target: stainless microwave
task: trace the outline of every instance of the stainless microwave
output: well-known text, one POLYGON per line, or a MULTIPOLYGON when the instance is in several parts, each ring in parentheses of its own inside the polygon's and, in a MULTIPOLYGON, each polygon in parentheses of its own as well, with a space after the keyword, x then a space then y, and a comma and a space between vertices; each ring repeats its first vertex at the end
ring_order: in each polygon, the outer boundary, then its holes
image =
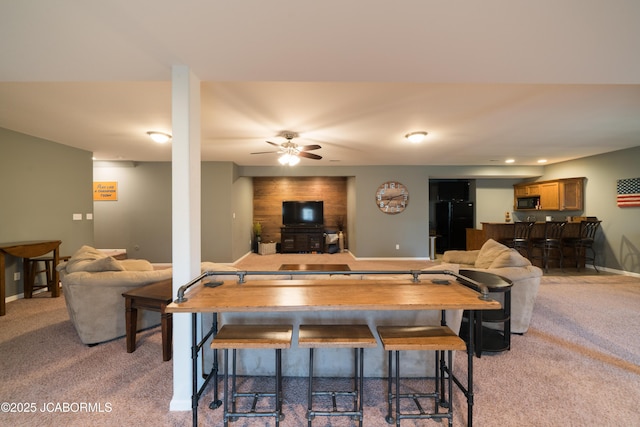
POLYGON ((519 209, 537 209, 539 205, 540 199, 539 197, 520 197, 518 198, 517 199, 517 204, 516 208, 519 209))

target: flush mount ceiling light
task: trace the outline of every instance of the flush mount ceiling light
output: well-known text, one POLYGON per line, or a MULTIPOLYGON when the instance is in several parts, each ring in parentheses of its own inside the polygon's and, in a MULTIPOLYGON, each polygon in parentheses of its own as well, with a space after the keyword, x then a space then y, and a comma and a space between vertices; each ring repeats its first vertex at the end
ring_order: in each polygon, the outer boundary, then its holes
POLYGON ((412 132, 405 135, 405 139, 406 137, 410 142, 414 143, 418 143, 422 142, 428 133, 424 131, 418 131, 416 132, 412 132))
POLYGON ((156 131, 148 131, 147 133, 153 140, 154 141, 158 143, 165 143, 171 140, 172 136, 170 134, 162 132, 156 131))

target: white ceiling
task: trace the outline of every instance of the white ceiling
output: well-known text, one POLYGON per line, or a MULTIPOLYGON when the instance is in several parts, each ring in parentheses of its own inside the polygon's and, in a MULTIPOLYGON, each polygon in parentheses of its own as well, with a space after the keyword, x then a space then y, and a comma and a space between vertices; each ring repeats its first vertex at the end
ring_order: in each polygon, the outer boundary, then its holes
POLYGON ((231 161, 241 165, 277 165, 275 154, 250 155, 273 148, 263 141, 283 142, 277 135, 286 129, 300 133, 299 144, 320 144, 321 161, 303 159, 301 165, 497 165, 512 156, 518 165, 534 165, 540 157, 552 163, 640 145, 640 3, 636 0, 597 2, 578 0, 493 0, 457 2, 438 0, 270 0, 223 1, 219 0, 112 0, 99 2, 67 0, 0 0, 0 127, 92 151, 100 160, 170 161, 171 145, 156 145, 145 135, 148 130, 171 131, 171 66, 187 65, 202 82, 202 160, 231 161), (418 146, 405 141, 404 133, 425 129, 430 135, 418 146))

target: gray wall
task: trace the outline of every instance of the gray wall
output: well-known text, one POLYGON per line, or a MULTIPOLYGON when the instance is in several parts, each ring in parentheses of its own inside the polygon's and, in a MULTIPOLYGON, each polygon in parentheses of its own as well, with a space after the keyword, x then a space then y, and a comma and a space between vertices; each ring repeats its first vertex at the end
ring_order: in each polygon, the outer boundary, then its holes
MULTIPOLYGON (((49 239, 62 241, 60 249, 61 255, 70 255, 83 244, 92 245, 94 241, 93 221, 86 219, 86 213, 93 213, 92 190, 92 176, 93 170, 92 153, 8 130, 0 128, 0 175, 2 182, 0 193, 0 242, 8 242, 49 239), (73 213, 82 214, 82 221, 73 221, 73 213)), ((6 295, 11 296, 23 293, 22 259, 6 256, 6 295), (15 272, 21 272, 21 280, 17 282, 13 280, 15 272)))
POLYGON ((95 242, 98 248, 126 248, 129 258, 142 258, 154 262, 171 262, 171 175, 171 162, 96 162, 94 169, 94 181, 116 181, 118 185, 118 201, 94 201, 95 242))
POLYGON ((631 149, 623 150, 547 166, 541 180, 552 179, 571 176, 583 176, 587 177, 585 185, 585 216, 595 216, 602 220, 602 229, 598 237, 596 246, 599 254, 598 264, 614 270, 623 270, 629 272, 640 273, 640 207, 618 207, 616 203, 617 189, 616 185, 618 179, 636 178, 640 177, 640 146, 631 149))
MULTIPOLYGON (((95 216, 95 244, 101 248, 126 248, 130 258, 141 258, 160 263, 172 262, 171 229, 171 162, 96 162, 93 178, 97 181, 118 181, 118 201, 98 201, 94 202, 95 216)), ((202 209, 202 260, 218 262, 233 262, 249 251, 251 238, 253 189, 251 178, 237 176, 237 166, 228 162, 204 162, 201 167, 202 185, 201 203, 202 209)))

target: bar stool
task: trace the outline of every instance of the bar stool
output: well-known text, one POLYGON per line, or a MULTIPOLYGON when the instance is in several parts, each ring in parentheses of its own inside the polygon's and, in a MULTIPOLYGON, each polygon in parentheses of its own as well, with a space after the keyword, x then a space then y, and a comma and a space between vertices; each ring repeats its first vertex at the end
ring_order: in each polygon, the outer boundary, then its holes
POLYGON ((399 427, 402 419, 448 419, 449 426, 453 426, 453 414, 452 389, 453 375, 451 371, 453 350, 466 350, 466 343, 447 326, 378 326, 377 330, 384 349, 389 352, 388 383, 388 411, 386 420, 389 424, 393 423, 392 408, 395 399, 395 424, 399 427), (435 389, 433 393, 401 393, 400 386, 400 351, 408 351, 411 350, 435 350, 435 389), (412 399, 418 409, 419 413, 411 412, 401 412, 400 398, 412 399), (428 414, 419 402, 421 398, 434 398, 434 411, 428 414), (446 413, 439 413, 439 405, 448 409, 446 413), (395 354, 395 378, 392 363, 395 354), (395 381, 395 394, 392 390, 392 385, 395 381), (448 354, 445 362, 445 350, 448 354))
POLYGON ((536 221, 520 221, 514 223, 514 233, 513 237, 505 239, 500 239, 500 243, 502 243, 507 246, 515 249, 522 254, 523 250, 525 254, 523 254, 526 258, 529 258, 530 236, 531 231, 536 221))
MULTIPOLYGON (((33 292, 34 290, 46 288, 51 292, 54 285, 53 270, 57 267, 53 264, 54 260, 53 256, 43 257, 32 258, 28 259, 28 271, 25 271, 24 290, 24 298, 32 298, 33 292), (35 285, 35 280, 37 275, 45 272, 45 279, 46 283, 42 285, 35 285), (41 262, 44 263, 44 268, 39 270, 37 264, 41 262)), ((70 260, 70 256, 59 256, 59 262, 70 260)))
POLYGON ((532 245, 534 249, 537 249, 541 252, 539 256, 532 256, 531 259, 541 259, 542 265, 547 273, 548 269, 549 260, 557 260, 562 271, 563 268, 564 255, 563 250, 564 248, 562 238, 567 221, 547 221, 545 223, 544 234, 544 238, 536 238, 532 239, 532 245))
POLYGON ((596 257, 596 253, 593 247, 597 231, 602 221, 598 220, 584 220, 580 222, 580 227, 578 237, 562 238, 563 246, 572 248, 573 252, 572 254, 575 259, 577 271, 580 271, 580 267, 583 260, 586 267, 587 261, 591 261, 594 268, 599 273, 595 261, 596 257), (587 248, 592 253, 590 254, 587 253, 587 248))
POLYGON ((363 406, 364 348, 377 347, 376 339, 367 325, 335 324, 333 325, 300 325, 299 330, 298 346, 302 348, 309 348, 308 408, 307 414, 308 426, 311 427, 313 419, 317 416, 350 416, 359 421, 359 426, 363 426, 363 406), (353 389, 348 391, 314 391, 313 386, 314 348, 354 348, 354 366, 353 389), (313 410, 313 396, 331 396, 332 402, 332 410, 313 410), (353 410, 339 410, 337 406, 337 396, 344 396, 351 397, 353 401, 353 410))
POLYGON ((224 426, 227 427, 230 420, 235 420, 239 417, 275 417, 275 426, 279 426, 279 422, 285 417, 282 411, 282 391, 281 350, 291 347, 293 325, 270 325, 232 324, 222 326, 212 341, 211 348, 224 350, 224 426), (236 353, 238 349, 275 349, 275 389, 274 393, 266 392, 241 392, 237 391, 236 374, 236 353), (257 400, 262 397, 274 397, 274 409, 270 411, 256 411, 257 400), (245 412, 237 412, 236 407, 237 399, 243 397, 253 397, 253 403, 251 409, 245 412), (232 385, 231 394, 228 387, 229 373, 229 349, 233 350, 232 385), (231 410, 229 410, 229 395, 231 399, 231 410))

